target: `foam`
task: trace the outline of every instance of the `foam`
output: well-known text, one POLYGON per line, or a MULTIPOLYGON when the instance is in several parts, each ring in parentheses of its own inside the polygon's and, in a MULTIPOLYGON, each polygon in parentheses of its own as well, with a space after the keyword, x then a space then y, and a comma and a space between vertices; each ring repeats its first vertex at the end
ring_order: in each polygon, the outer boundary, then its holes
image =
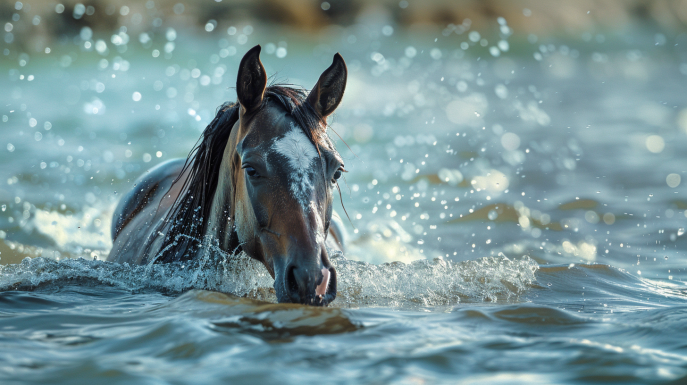
MULTIPOLYGON (((378 265, 345 259, 341 253, 332 252, 330 259, 337 270, 338 295, 332 306, 347 307, 386 306, 405 308, 452 305, 461 302, 502 301, 514 301, 534 283, 538 264, 526 256, 518 260, 511 260, 505 257, 491 257, 456 263, 439 259, 414 261, 408 264, 397 262, 378 265)), ((98 260, 70 259, 55 260, 43 257, 26 258, 19 264, 0 266, 0 290, 32 290, 36 288, 69 283, 110 285, 135 292, 154 291, 176 294, 193 289, 211 290, 261 300, 276 302, 273 287, 273 280, 262 264, 243 254, 228 255, 211 246, 205 255, 197 262, 190 263, 154 264, 143 266, 111 263, 98 260)))
POLYGON ((387 306, 409 308, 428 306, 443 306, 456 304, 460 302, 504 302, 517 301, 519 296, 536 282, 535 274, 539 267, 537 263, 526 255, 516 261, 503 257, 489 257, 463 262, 452 262, 437 258, 433 260, 417 260, 408 264, 397 262, 374 265, 366 262, 347 260, 342 256, 331 258, 337 270, 338 284, 338 306, 387 306))
POLYGON ((110 230, 113 208, 109 205, 104 207, 86 207, 81 211, 73 215, 65 215, 56 211, 36 210, 31 222, 33 228, 53 241, 53 248, 61 252, 80 254, 85 249, 96 250, 104 259, 112 246, 110 230))

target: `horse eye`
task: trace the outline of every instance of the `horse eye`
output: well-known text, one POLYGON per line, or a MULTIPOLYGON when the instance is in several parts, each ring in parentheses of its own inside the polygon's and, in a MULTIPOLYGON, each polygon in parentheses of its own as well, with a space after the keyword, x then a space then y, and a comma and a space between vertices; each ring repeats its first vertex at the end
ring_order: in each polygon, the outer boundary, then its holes
POLYGON ((342 174, 341 170, 337 170, 334 174, 333 176, 333 180, 335 181, 339 179, 342 175, 342 174))
POLYGON ((258 174, 256 170, 254 168, 250 166, 246 166, 245 168, 244 166, 245 171, 249 177, 254 177, 258 176, 258 174))

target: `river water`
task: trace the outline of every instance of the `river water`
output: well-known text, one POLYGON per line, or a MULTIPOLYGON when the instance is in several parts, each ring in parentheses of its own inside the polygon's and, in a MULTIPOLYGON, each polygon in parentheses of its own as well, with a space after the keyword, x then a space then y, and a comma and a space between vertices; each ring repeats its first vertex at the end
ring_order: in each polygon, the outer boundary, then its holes
POLYGON ((10 44, 0 60, 0 162, 0 347, 0 383, 39 383, 377 383, 678 383, 687 380, 687 279, 684 229, 687 221, 687 103, 685 99, 687 38, 643 30, 554 39, 513 35, 504 19, 495 31, 470 31, 469 26, 405 31, 374 24, 329 28, 316 36, 244 24, 210 33, 176 31, 164 25, 143 36, 118 29, 106 34, 87 30, 57 39, 48 54, 10 44), (263 44, 263 64, 275 80, 311 87, 338 50, 349 64, 349 82, 344 100, 331 123, 348 170, 342 188, 349 235, 347 254, 332 256, 340 280, 337 300, 327 309, 275 304, 266 270, 244 256, 211 251, 212 258, 199 264, 131 267, 104 262, 112 244, 109 234, 113 207, 141 173, 164 160, 186 156, 219 105, 234 98, 235 73, 242 54, 255 44, 263 44))

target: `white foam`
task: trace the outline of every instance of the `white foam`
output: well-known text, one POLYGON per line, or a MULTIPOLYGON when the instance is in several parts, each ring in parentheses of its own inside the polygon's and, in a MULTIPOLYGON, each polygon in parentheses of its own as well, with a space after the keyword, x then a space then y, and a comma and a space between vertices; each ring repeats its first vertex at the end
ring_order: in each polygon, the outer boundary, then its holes
POLYGON ((270 296, 269 290, 272 286, 273 281, 263 266, 251 258, 242 254, 219 261, 213 259, 218 254, 213 250, 200 261, 188 263, 155 264, 143 266, 113 263, 98 260, 76 259, 67 259, 58 260, 46 258, 25 258, 20 264, 0 265, 0 290, 9 290, 13 289, 30 290, 40 286, 73 283, 85 284, 91 282, 109 285, 132 291, 151 290, 173 293, 181 293, 191 289, 205 289, 268 300, 277 301, 270 296))
POLYGON ((48 211, 37 209, 30 224, 35 230, 51 239, 55 243, 52 247, 61 252, 80 254, 84 249, 97 250, 99 255, 106 256, 112 246, 110 231, 113 207, 109 206, 103 207, 86 207, 75 215, 65 215, 56 211, 48 211))
MULTIPOLYGON (((341 307, 390 306, 404 308, 453 305, 465 301, 514 301, 534 283, 538 264, 528 257, 517 260, 505 258, 483 258, 478 260, 454 263, 437 259, 416 261, 409 264, 398 262, 377 265, 345 259, 340 252, 330 252, 330 259, 337 270, 337 298, 331 306, 341 307)), ((30 290, 38 286, 72 284, 104 284, 134 291, 151 290, 172 293, 180 293, 193 289, 211 290, 275 302, 272 279, 262 264, 243 254, 232 256, 223 253, 211 246, 200 261, 189 263, 157 264, 145 266, 133 266, 96 260, 74 259, 53 260, 46 258, 26 258, 19 264, 0 266, 0 290, 30 290)))
POLYGON ((536 280, 535 274, 539 267, 537 263, 526 255, 518 260, 511 260, 505 257, 490 257, 461 262, 451 262, 440 259, 428 260, 418 260, 408 264, 397 262, 375 265, 364 262, 348 260, 340 256, 331 258, 337 270, 337 280, 338 292, 335 306, 388 306, 406 308, 453 305, 465 301, 472 302, 495 301, 504 302, 517 301, 519 295, 526 291, 536 280))

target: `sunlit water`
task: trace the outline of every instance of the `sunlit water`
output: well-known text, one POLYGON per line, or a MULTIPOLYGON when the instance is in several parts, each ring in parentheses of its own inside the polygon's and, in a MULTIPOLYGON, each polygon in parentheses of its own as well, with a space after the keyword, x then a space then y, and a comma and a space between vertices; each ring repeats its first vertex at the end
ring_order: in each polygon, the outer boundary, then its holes
POLYGON ((625 383, 679 382, 687 376, 685 256, 687 133, 685 39, 645 32, 634 35, 588 35, 562 42, 511 37, 505 21, 499 30, 457 33, 457 29, 405 32, 374 25, 327 30, 316 38, 257 26, 229 35, 223 30, 202 35, 157 28, 147 38, 119 31, 93 36, 88 31, 56 41, 50 53, 24 54, 15 46, 1 59, 0 184, 0 381, 4 383, 216 383, 222 381, 298 383, 419 383, 428 382, 548 383, 598 381, 625 383), (199 263, 132 267, 104 262, 112 243, 109 234, 113 206, 144 170, 170 158, 185 157, 219 104, 236 98, 232 88, 240 56, 252 45, 261 43, 267 72, 292 83, 311 87, 339 50, 351 71, 345 98, 331 126, 347 143, 338 142, 348 170, 341 191, 350 222, 347 256, 332 255, 340 279, 338 299, 327 309, 275 304, 266 270, 245 256, 211 251, 199 263))

